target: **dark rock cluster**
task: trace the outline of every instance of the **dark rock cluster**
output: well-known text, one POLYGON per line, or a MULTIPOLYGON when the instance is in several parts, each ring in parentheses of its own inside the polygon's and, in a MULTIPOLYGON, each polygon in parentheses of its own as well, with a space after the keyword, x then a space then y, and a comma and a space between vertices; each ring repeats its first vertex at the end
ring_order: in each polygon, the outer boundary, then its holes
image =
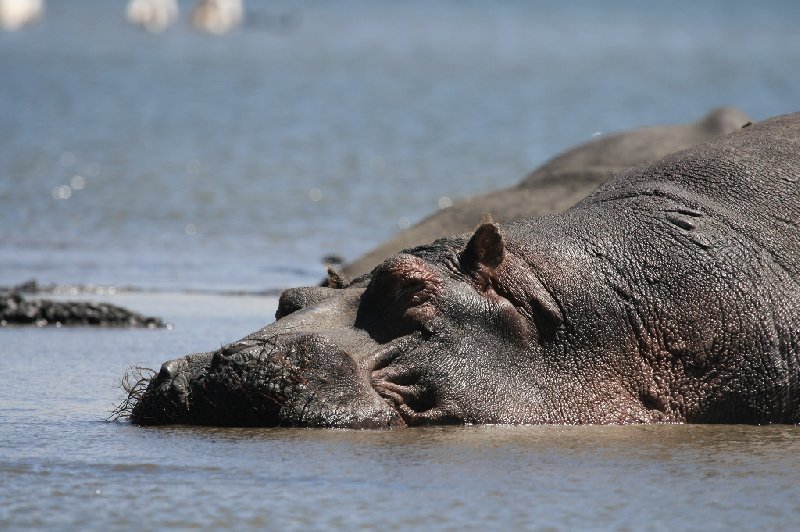
POLYGON ((69 325, 109 327, 136 327, 157 328, 166 327, 161 319, 142 315, 112 304, 83 301, 57 301, 45 299, 27 299, 17 291, 0 292, 0 326, 15 325, 32 325, 36 326, 59 325, 69 325))

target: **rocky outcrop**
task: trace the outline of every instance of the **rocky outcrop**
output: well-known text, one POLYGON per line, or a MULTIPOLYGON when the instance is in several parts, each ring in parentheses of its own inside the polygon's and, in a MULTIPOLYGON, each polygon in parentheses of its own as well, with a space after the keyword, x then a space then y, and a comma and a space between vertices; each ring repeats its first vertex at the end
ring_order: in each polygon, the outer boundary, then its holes
POLYGON ((28 299, 17 291, 8 291, 0 295, 0 326, 16 325, 51 326, 77 326, 162 328, 166 325, 160 318, 145 316, 113 304, 82 301, 58 301, 38 298, 28 299))

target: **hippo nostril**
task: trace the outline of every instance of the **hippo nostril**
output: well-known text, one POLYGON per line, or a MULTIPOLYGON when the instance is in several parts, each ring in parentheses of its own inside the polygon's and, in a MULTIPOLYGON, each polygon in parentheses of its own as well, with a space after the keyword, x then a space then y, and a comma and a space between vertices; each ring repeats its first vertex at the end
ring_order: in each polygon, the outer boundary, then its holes
POLYGON ((178 370, 178 365, 177 361, 170 361, 163 364, 159 372, 159 376, 164 379, 170 379, 174 378, 177 374, 178 370))

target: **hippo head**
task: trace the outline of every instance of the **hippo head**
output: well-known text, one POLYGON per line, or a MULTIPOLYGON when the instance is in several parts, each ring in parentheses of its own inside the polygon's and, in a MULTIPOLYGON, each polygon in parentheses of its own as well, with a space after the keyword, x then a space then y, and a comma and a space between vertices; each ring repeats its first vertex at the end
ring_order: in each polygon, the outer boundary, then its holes
POLYGON ((282 301, 279 315, 290 309, 294 312, 263 329, 211 353, 195 354, 165 362, 133 409, 131 420, 141 424, 163 424, 180 423, 243 426, 303 426, 388 428, 404 424, 399 414, 372 389, 366 365, 370 356, 382 347, 366 332, 354 326, 357 307, 363 288, 329 289, 312 287, 287 291, 282 301), (297 297, 302 297, 307 307, 295 311, 297 297))
POLYGON ((342 288, 311 287, 288 290, 282 296, 276 322, 212 353, 192 355, 165 363, 132 410, 132 421, 143 424, 183 423, 250 426, 307 426, 377 428, 446 423, 514 423, 651 421, 654 417, 619 375, 633 372, 612 355, 632 346, 603 304, 591 304, 591 279, 578 280, 561 267, 547 271, 547 261, 530 261, 528 250, 505 238, 496 225, 487 222, 470 236, 452 237, 390 257, 369 276, 342 288), (604 319, 603 327, 580 331, 580 323, 565 327, 564 295, 580 285, 579 298, 593 319, 604 319), (568 355, 566 345, 580 348, 568 355))

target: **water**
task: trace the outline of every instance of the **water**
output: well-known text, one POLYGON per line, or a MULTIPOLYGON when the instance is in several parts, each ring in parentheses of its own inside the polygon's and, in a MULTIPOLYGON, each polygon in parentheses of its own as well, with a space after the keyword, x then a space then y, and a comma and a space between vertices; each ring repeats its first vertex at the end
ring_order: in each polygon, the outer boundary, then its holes
POLYGON ((207 527, 290 529, 365 528, 414 528, 487 529, 527 528, 770 529, 788 529, 800 521, 800 428, 792 426, 523 427, 454 427, 400 430, 391 432, 296 429, 143 428, 102 421, 118 396, 112 384, 128 364, 156 365, 168 357, 214 346, 256 328, 275 307, 275 298, 202 296, 166 294, 125 294, 112 297, 116 302, 173 316, 173 330, 6 329, 2 331, 6 345, 0 364, 3 412, 0 423, 0 528, 26 527, 72 529, 207 527))
POLYGON ((112 385, 129 363, 155 365, 172 356, 211 347, 256 328, 274 308, 274 298, 130 294, 114 296, 116 302, 173 316, 173 330, 5 329, 3 333, 6 346, 1 362, 3 415, 0 419, 0 528, 26 527, 76 529, 198 527, 293 529, 354 528, 539 528, 788 529, 800 520, 800 428, 791 426, 522 427, 450 427, 379 432, 340 430, 283 429, 143 428, 102 421, 118 396, 112 385))
POLYGON ((350 259, 437 208, 440 196, 456 198, 518 182, 525 173, 559 151, 594 135, 641 125, 693 121, 716 105, 737 105, 757 119, 796 110, 800 88, 799 5, 795 2, 674 2, 645 6, 633 1, 567 3, 446 1, 442 2, 250 2, 250 25, 222 39, 194 33, 184 21, 157 37, 126 24, 121 0, 52 0, 45 21, 23 32, 0 34, 0 238, 0 281, 18 282, 29 275, 50 282, 128 283, 159 287, 282 286, 318 280, 323 256, 334 253, 350 259))
POLYGON ((113 385, 131 363, 155 367, 168 358, 213 348, 243 336, 271 320, 275 298, 190 295, 185 290, 270 289, 316 282, 323 274, 321 258, 332 253, 352 258, 436 208, 442 195, 455 199, 513 183, 548 157, 595 134, 641 125, 693 121, 716 105, 737 105, 755 119, 795 111, 800 97, 800 5, 796 2, 573 2, 383 1, 249 2, 249 24, 222 39, 196 34, 183 21, 157 37, 126 25, 122 0, 50 0, 45 20, 30 29, 0 36, 0 286, 35 278, 44 283, 130 285, 156 291, 103 297, 174 323, 172 331, 3 328, 0 358, 0 528, 212 527, 414 527, 789 528, 800 520, 798 477, 800 431, 795 427, 466 427, 377 433, 307 430, 144 429, 103 421, 119 396, 113 385))

